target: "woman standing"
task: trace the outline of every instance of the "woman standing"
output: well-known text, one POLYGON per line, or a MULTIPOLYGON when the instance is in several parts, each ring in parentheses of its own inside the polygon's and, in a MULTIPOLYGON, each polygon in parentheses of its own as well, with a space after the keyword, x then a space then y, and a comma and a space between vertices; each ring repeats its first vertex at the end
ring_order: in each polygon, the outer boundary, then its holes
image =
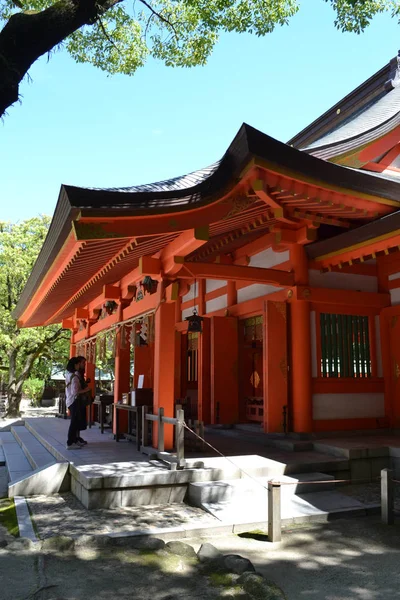
POLYGON ((79 403, 79 396, 86 393, 91 389, 88 387, 82 388, 79 374, 80 358, 78 357, 73 357, 68 362, 66 369, 66 405, 70 412, 71 418, 68 432, 67 449, 80 449, 83 445, 78 441, 79 429, 79 420, 80 416, 79 412, 80 408, 79 403))

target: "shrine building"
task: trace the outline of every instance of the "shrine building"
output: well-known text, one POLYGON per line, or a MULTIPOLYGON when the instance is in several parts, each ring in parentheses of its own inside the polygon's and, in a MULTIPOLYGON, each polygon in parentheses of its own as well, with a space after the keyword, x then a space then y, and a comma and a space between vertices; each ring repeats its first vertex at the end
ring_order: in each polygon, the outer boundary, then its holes
POLYGON ((174 416, 176 404, 182 404, 192 417, 211 424, 259 423, 265 432, 317 432, 400 427, 400 65, 397 57, 288 142, 284 144, 244 123, 220 161, 209 167, 171 180, 128 188, 98 189, 62 185, 48 235, 15 311, 20 328, 59 323, 71 331, 71 354, 85 354, 92 377, 97 359, 105 361, 107 354, 115 360, 114 399, 139 387, 150 391, 154 411, 163 406, 166 415, 174 416))

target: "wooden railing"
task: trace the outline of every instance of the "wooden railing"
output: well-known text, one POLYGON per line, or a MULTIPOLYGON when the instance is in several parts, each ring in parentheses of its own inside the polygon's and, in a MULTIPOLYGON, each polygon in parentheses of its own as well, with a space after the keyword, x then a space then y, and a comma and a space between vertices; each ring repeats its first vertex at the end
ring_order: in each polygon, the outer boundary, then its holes
POLYGON ((185 467, 186 463, 184 457, 184 411, 178 408, 176 412, 176 417, 165 417, 164 410, 161 406, 156 414, 149 413, 147 406, 142 406, 142 442, 141 451, 155 457, 168 463, 171 469, 181 468, 185 467), (173 425, 175 429, 174 434, 175 452, 165 452, 165 439, 164 430, 165 424, 173 425), (148 430, 148 422, 156 423, 158 431, 158 441, 157 448, 149 447, 148 430))

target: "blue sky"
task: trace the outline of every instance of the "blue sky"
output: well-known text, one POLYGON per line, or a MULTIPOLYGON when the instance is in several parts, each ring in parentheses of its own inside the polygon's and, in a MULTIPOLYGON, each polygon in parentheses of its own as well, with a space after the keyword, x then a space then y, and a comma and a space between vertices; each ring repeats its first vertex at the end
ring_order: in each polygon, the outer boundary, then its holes
POLYGON ((0 220, 18 221, 42 213, 53 214, 61 183, 99 187, 128 186, 180 175, 208 165, 221 157, 242 123, 246 122, 283 141, 287 140, 395 56, 400 45, 399 25, 387 15, 377 17, 364 35, 344 34, 335 30, 333 12, 323 0, 303 0, 300 11, 288 25, 261 39, 246 35, 224 35, 207 66, 189 70, 168 68, 152 60, 133 77, 118 76, 110 77, 88 65, 76 65, 63 50, 53 55, 49 62, 43 57, 31 70, 31 82, 26 81, 21 88, 22 102, 11 108, 0 127, 0 220))

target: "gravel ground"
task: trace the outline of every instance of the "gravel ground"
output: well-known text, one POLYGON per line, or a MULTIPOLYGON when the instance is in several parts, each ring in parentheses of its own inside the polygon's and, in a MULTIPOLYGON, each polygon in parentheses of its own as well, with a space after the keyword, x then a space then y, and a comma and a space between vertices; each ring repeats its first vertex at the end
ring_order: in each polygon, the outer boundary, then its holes
POLYGON ((96 535, 129 531, 144 531, 154 528, 167 528, 185 525, 211 527, 219 521, 201 509, 182 504, 173 504, 156 506, 132 507, 113 509, 102 509, 86 510, 71 492, 52 496, 38 496, 27 498, 39 536, 42 539, 56 535, 63 535, 76 536, 84 534, 96 535))
MULTIPOLYGON (((349 485, 337 488, 337 490, 346 495, 350 496, 359 501, 366 504, 380 504, 381 499, 380 482, 375 483, 349 485)), ((394 499, 395 497, 394 506, 395 510, 400 512, 400 484, 396 483, 394 486, 394 499)))

